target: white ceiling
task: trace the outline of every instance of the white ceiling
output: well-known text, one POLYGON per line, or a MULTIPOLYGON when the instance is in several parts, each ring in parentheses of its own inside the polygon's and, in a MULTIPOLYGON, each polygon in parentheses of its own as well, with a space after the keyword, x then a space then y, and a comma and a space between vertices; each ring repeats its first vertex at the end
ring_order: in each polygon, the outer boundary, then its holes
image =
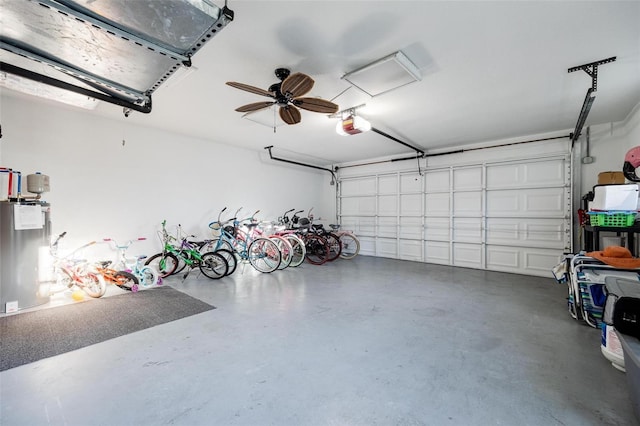
MULTIPOLYGON (((265 88, 278 81, 273 71, 280 66, 308 74, 316 80, 310 95, 334 101, 343 109, 366 103, 359 113, 378 129, 425 151, 549 132, 572 131, 592 78, 583 71, 568 73, 568 68, 615 56, 618 60, 598 67, 598 91, 586 125, 624 120, 640 100, 640 1, 443 2, 423 1, 229 1, 228 7, 236 13, 233 21, 193 56, 194 71, 182 78, 176 74, 153 94, 153 110, 149 115, 135 112, 125 119, 119 107, 101 102, 95 113, 221 143, 248 148, 264 153, 264 146, 274 145, 273 155, 324 165, 414 152, 410 149, 373 132, 346 137, 335 134, 336 118, 303 110, 300 124, 273 128, 244 119, 235 107, 269 99, 224 85, 230 80, 265 88), (346 73, 401 49, 420 69, 423 80, 374 98, 369 98, 340 78, 346 73)), ((272 123, 273 112, 266 111, 272 123)))

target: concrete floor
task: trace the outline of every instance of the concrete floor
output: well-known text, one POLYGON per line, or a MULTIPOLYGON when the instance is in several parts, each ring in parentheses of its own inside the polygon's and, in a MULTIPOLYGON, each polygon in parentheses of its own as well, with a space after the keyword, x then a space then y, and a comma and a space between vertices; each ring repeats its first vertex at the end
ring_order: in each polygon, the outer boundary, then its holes
POLYGON ((191 276, 184 282, 174 277, 165 283, 218 307, 214 310, 0 373, 0 424, 7 425, 528 425, 636 425, 624 374, 613 368, 601 354, 599 332, 571 319, 566 308, 566 288, 555 280, 361 256, 351 261, 342 260, 322 266, 308 265, 267 274, 257 274, 249 266, 218 282, 191 276))

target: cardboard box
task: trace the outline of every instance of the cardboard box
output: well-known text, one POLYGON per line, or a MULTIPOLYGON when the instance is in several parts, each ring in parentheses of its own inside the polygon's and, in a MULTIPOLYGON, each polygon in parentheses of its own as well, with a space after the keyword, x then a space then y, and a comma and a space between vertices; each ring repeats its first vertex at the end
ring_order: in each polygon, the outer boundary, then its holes
POLYGON ((625 178, 623 172, 613 171, 605 171, 607 172, 602 172, 598 174, 598 184, 625 184, 625 178))

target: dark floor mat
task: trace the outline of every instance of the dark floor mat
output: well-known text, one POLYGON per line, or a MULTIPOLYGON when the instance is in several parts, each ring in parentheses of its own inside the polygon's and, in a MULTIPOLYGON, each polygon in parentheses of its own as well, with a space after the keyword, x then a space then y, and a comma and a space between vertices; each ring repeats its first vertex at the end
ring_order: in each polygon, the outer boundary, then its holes
POLYGON ((0 318, 0 371, 2 371, 134 332, 214 309, 215 307, 170 287, 159 287, 153 289, 90 300, 80 303, 7 316, 0 318))

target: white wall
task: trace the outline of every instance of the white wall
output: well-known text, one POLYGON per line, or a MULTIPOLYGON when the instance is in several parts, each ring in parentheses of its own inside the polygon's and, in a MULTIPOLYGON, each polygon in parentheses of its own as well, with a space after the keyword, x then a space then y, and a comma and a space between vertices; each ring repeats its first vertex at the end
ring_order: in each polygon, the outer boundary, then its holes
MULTIPOLYGON (((630 115, 624 121, 590 126, 590 150, 589 155, 594 158, 594 162, 590 164, 581 164, 581 186, 575 189, 582 195, 592 190, 597 183, 599 173, 607 171, 622 171, 625 153, 632 147, 640 144, 640 130, 638 124, 640 120, 640 108, 636 107, 630 115)), ((586 128, 579 140, 582 157, 586 156, 586 128)))
MULTIPOLYGON (((9 167, 22 172, 23 176, 39 171, 51 177, 51 192, 43 194, 43 199, 52 204, 53 233, 68 232, 67 247, 106 237, 122 240, 143 236, 150 239, 131 252, 151 254, 160 250, 160 245, 155 233, 164 218, 172 228, 181 223, 186 231, 203 238, 209 236, 208 223, 216 218, 219 211, 227 205, 232 213, 241 206, 246 217, 260 208, 259 220, 273 220, 290 208, 305 209, 313 208, 317 216, 329 216, 333 214, 332 206, 322 206, 329 183, 323 172, 275 162, 269 159, 267 153, 246 150, 208 140, 202 140, 129 124, 126 118, 111 120, 81 110, 55 103, 2 96, 0 114, 3 136, 0 140, 0 166, 9 167)), ((94 250, 107 252, 104 245, 94 250)))

